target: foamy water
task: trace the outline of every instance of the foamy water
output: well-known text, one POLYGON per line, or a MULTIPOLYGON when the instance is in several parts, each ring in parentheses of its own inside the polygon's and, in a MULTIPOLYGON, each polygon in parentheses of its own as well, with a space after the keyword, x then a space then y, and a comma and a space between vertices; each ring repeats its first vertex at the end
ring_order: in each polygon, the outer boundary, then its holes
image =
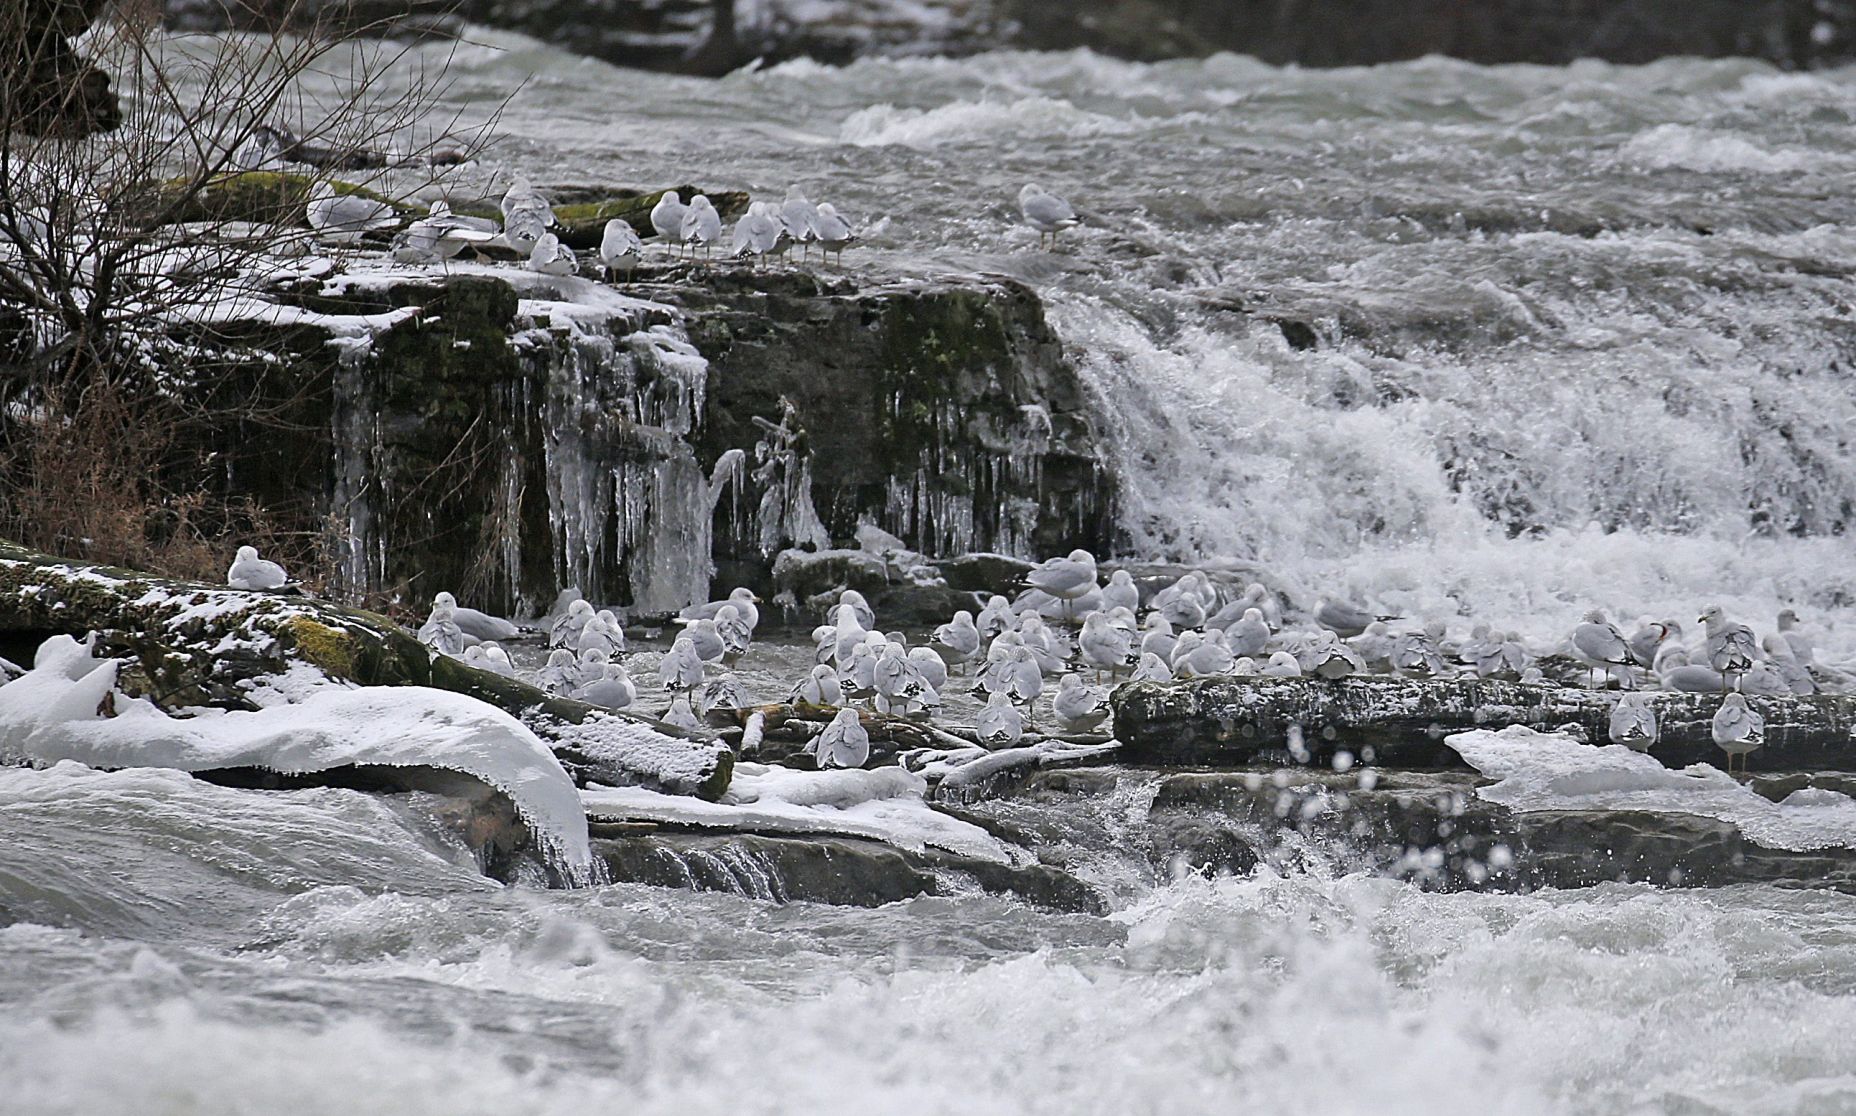
MULTIPOLYGON (((650 184, 690 180, 777 195, 795 181, 854 216, 870 239, 848 262, 883 273, 1006 272, 1037 286, 1098 403, 1123 485, 1123 553, 1147 559, 1256 560, 1312 594, 1340 585, 1417 615, 1485 617, 1551 639, 1589 605, 1685 617, 1711 599, 1760 622, 1789 601, 1830 630, 1819 646, 1856 652, 1856 561, 1845 530, 1856 485, 1856 394, 1849 390, 1856 74, 1785 75, 1741 61, 1486 69, 1436 60, 1372 70, 1292 72, 1229 57, 1145 67, 1076 54, 785 66, 710 83, 621 71, 487 31, 459 51, 453 99, 482 106, 532 76, 507 109, 495 157, 544 181, 650 184), (1013 226, 1012 195, 1029 178, 1070 197, 1091 219, 1056 255, 1013 226), (1307 322, 1320 344, 1298 351, 1267 317, 1307 322)), ((1756 885, 1692 893, 1625 885, 1523 896, 1436 894, 1320 864, 1290 877, 1169 880, 1114 842, 1078 863, 1117 903, 1110 917, 1052 914, 977 894, 851 910, 625 886, 553 893, 488 885, 417 799, 213 788, 176 774, 65 771, 0 773, 0 1108, 9 1113, 394 1112, 1307 1113, 1851 1113, 1856 1100, 1856 899, 1756 885)))
POLYGON ((1285 71, 1233 56, 1146 66, 1079 54, 868 61, 837 70, 802 61, 709 83, 621 71, 488 32, 460 61, 469 97, 526 74, 534 81, 507 109, 496 159, 565 181, 701 181, 777 197, 792 182, 854 216, 868 238, 850 264, 884 273, 1005 272, 1037 287, 1095 398, 1123 489, 1121 552, 1140 559, 1256 561, 1314 594, 1342 588, 1433 619, 1487 618, 1541 640, 1560 637, 1587 607, 1689 618, 1712 599, 1764 626, 1785 603, 1831 629, 1823 642, 1837 655, 1856 654, 1856 566, 1846 534, 1856 522, 1856 401, 1847 370, 1856 348, 1847 284, 1856 270, 1856 200, 1845 187, 1856 149, 1856 71, 1784 75, 1756 62, 1672 60, 1648 66, 1480 67, 1439 59, 1372 69, 1285 71), (1072 199, 1090 222, 1053 255, 1014 222, 1016 189, 1032 179, 1072 199), (1319 340, 1312 351, 1289 346, 1275 320, 1305 324, 1319 340))

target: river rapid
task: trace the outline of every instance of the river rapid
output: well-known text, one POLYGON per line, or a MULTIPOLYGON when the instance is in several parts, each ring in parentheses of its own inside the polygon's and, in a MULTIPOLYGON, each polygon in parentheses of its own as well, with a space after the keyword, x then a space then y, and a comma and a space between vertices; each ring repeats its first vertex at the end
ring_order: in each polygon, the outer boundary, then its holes
MULTIPOLYGON (((1011 274, 1037 287, 1096 398, 1122 481, 1124 555, 1151 560, 1251 560, 1315 592, 1334 585, 1465 628, 1471 615, 1551 640, 1589 606, 1687 617, 1712 600, 1765 626, 1782 602, 1809 615, 1830 658, 1856 644, 1856 392, 1851 389, 1856 72, 1786 75, 1746 61, 1486 68, 1436 60, 1365 70, 1295 71, 1232 57, 1144 66, 1083 54, 789 65, 708 82, 624 71, 484 30, 454 54, 449 100, 473 111, 508 94, 491 158, 545 182, 712 183, 776 198, 794 181, 863 225, 852 270, 1011 274), (1013 224, 1015 192, 1029 179, 1069 197, 1090 221, 1052 254, 1013 224), (1315 347, 1292 347, 1274 317, 1309 326, 1315 347)), ((1293 874, 1177 879, 1121 843, 1146 810, 1138 792, 1101 805, 1106 845, 1073 851, 1080 873, 1113 898, 1109 916, 1059 915, 975 893, 856 910, 620 885, 568 892, 488 883, 422 797, 223 789, 168 771, 0 770, 0 1104, 7 1113, 903 1113, 1820 1114, 1856 1113, 1856 900, 1758 885, 1695 892, 1622 885, 1524 895, 1439 894, 1350 871, 1344 850, 1313 852, 1293 874)))

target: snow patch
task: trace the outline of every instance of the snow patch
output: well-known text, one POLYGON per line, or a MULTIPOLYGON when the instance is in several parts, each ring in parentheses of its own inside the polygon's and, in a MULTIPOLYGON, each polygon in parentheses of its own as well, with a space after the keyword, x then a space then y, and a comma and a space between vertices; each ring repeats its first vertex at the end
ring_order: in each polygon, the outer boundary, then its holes
POLYGON ((67 759, 102 768, 156 767, 192 771, 256 766, 286 773, 309 773, 355 764, 438 768, 466 773, 507 795, 548 854, 577 882, 593 880, 593 862, 577 790, 546 745, 515 718, 469 696, 421 687, 309 688, 296 703, 272 705, 254 712, 208 710, 186 719, 172 717, 146 700, 126 697, 115 690, 119 660, 92 660, 88 647, 66 636, 53 636, 40 647, 33 671, 0 688, 0 761, 50 765, 67 759))
POLYGON ((737 763, 729 793, 718 803, 662 794, 640 788, 590 787, 580 793, 587 812, 596 817, 643 820, 702 828, 757 833, 835 835, 870 839, 918 853, 932 847, 986 862, 1013 864, 1024 858, 979 827, 932 809, 923 799, 927 781, 899 768, 810 772, 750 763, 737 763))
POLYGON ((1708 817, 1735 824, 1747 839, 1766 848, 1794 851, 1856 846, 1856 801, 1835 792, 1802 790, 1775 804, 1709 764, 1696 764, 1678 771, 1667 769, 1655 758, 1618 745, 1590 746, 1563 734, 1535 732, 1520 725, 1496 731, 1478 730, 1446 736, 1446 742, 1483 775, 1499 780, 1476 791, 1480 797, 1519 812, 1558 810, 1634 810, 1708 817))

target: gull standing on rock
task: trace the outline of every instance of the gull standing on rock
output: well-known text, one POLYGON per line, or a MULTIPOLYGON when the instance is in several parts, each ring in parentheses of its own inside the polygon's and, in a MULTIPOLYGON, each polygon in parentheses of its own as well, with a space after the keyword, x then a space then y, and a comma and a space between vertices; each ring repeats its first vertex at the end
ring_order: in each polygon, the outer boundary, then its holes
POLYGON ((1005 693, 993 693, 976 717, 975 732, 981 744, 990 749, 1008 748, 1017 745, 1022 737, 1024 726, 1023 717, 1005 693))
POLYGON ((1719 605, 1712 605, 1705 610, 1698 621, 1705 626, 1705 645, 1710 667, 1723 676, 1723 690, 1731 679, 1748 671, 1758 657, 1758 646, 1753 633, 1746 625, 1728 620, 1719 605))
POLYGON ((240 546, 228 570, 227 585, 234 589, 265 591, 280 589, 287 583, 287 576, 282 566, 272 561, 261 559, 255 546, 240 546))
POLYGON ((650 222, 659 239, 664 243, 667 249, 683 245, 682 224, 688 209, 677 191, 664 191, 650 213, 650 222))
POLYGON ((703 604, 689 606, 678 614, 680 618, 689 620, 714 619, 724 606, 733 606, 737 614, 748 627, 750 632, 757 629, 760 616, 757 606, 761 599, 746 587, 737 587, 725 598, 703 604))
POLYGON ((1138 660, 1127 632, 1110 624, 1105 613, 1094 612, 1085 617, 1078 644, 1083 661, 1100 674, 1106 672, 1111 678, 1131 669, 1138 660))
POLYGON ((1053 249, 1060 233, 1081 223, 1071 205, 1064 199, 1046 191, 1033 182, 1025 185, 1017 195, 1022 220, 1039 232, 1039 246, 1043 248, 1047 237, 1053 249))
POLYGON ((1744 694, 1730 693, 1723 698, 1722 704, 1712 719, 1712 734, 1714 742, 1728 755, 1728 772, 1732 774, 1734 757, 1741 758, 1741 771, 1745 772, 1745 756, 1762 746, 1765 727, 1764 717, 1748 706, 1744 694))
POLYGON ((1062 676, 1053 699, 1053 710, 1060 727, 1069 732, 1091 732, 1101 727, 1109 718, 1110 708, 1106 692, 1086 685, 1079 674, 1070 673, 1062 676))
POLYGON ((820 734, 814 738, 811 747, 820 768, 861 768, 869 758, 870 742, 868 731, 862 726, 858 712, 850 708, 842 708, 820 734))
POLYGON ((1102 606, 1105 611, 1111 611, 1116 608, 1126 608, 1132 613, 1138 613, 1140 606, 1140 592, 1129 571, 1118 569, 1111 574, 1109 581, 1102 589, 1102 606))
POLYGON ((671 648, 659 662, 658 671, 661 684, 671 692, 689 692, 702 685, 704 674, 704 662, 686 633, 677 637, 671 648))
POLYGON ((779 213, 779 217, 787 235, 792 241, 802 246, 802 256, 809 255, 810 246, 818 239, 816 230, 817 208, 809 202, 798 186, 789 187, 779 213))
POLYGON ((557 648, 551 652, 547 662, 538 673, 537 680, 540 687, 551 693, 565 695, 576 685, 578 661, 573 651, 563 648, 557 648))
POLYGON ((629 708, 636 700, 635 684, 622 664, 609 663, 604 666, 600 676, 583 684, 580 689, 580 700, 608 709, 617 710, 629 708))
POLYGON ((1295 657, 1305 674, 1329 680, 1365 672, 1365 665, 1360 656, 1344 643, 1331 631, 1320 630, 1313 637, 1295 657))
POLYGON ((820 203, 816 208, 813 225, 816 239, 827 262, 831 254, 836 253, 841 267, 843 251, 859 239, 849 222, 829 203, 820 203))
POLYGON ((714 246, 720 239, 722 228, 721 218, 708 197, 702 194, 695 194, 683 215, 679 232, 680 240, 692 250, 701 249, 706 257, 712 252, 714 246))
POLYGON ((606 278, 609 283, 615 271, 623 271, 629 277, 636 269, 642 258, 644 244, 630 223, 622 218, 615 218, 608 221, 605 225, 599 250, 599 259, 606 272, 606 278))
POLYGON ((1646 695, 1632 693, 1623 695, 1609 715, 1608 737, 1614 743, 1626 746, 1637 752, 1648 752, 1659 739, 1659 728, 1653 705, 1646 695))
POLYGON ((757 201, 750 204, 748 211, 736 224, 731 243, 731 255, 736 258, 752 258, 757 267, 780 249, 786 233, 785 227, 770 203, 757 201))
POLYGON ((852 589, 846 589, 841 592, 837 603, 828 615, 827 619, 832 622, 839 622, 844 614, 844 610, 848 610, 862 628, 868 630, 873 628, 875 624, 874 611, 860 592, 852 589))
POLYGON ((1602 610, 1594 609, 1586 613, 1581 623, 1575 627, 1571 637, 1570 650, 1572 657, 1592 669, 1625 683, 1629 682, 1628 666, 1633 661, 1629 646, 1617 628, 1607 620, 1602 610))
POLYGON ((1161 656, 1153 652, 1144 652, 1132 676, 1132 681, 1172 681, 1174 676, 1172 670, 1161 656))

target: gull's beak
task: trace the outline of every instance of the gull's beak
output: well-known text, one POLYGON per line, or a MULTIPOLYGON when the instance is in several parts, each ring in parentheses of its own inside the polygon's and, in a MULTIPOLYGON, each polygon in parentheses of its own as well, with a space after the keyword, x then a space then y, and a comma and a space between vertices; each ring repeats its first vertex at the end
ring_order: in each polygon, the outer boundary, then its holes
POLYGON ((1705 624, 1706 620, 1705 616, 1697 618, 1696 623, 1701 624, 1705 624))

